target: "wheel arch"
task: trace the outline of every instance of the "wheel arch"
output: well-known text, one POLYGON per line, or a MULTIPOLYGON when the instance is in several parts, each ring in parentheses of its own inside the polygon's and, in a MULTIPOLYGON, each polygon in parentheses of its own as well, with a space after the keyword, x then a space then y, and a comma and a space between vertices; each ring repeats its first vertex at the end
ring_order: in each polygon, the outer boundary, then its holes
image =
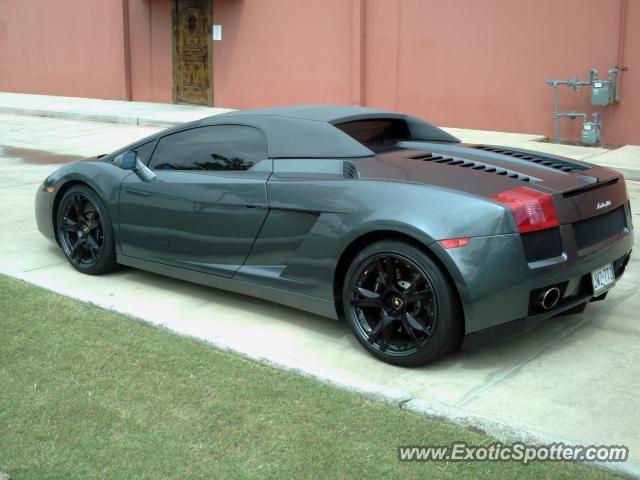
POLYGON ((345 248, 340 256, 335 268, 333 286, 334 292, 334 301, 338 318, 344 318, 344 309, 342 301, 342 290, 344 283, 346 273, 351 263, 355 257, 361 250, 378 241, 385 240, 396 240, 403 241, 412 245, 421 250, 431 258, 443 271, 453 286, 462 317, 463 327, 465 322, 464 305, 460 290, 460 276, 459 272, 453 263, 444 261, 430 245, 407 233, 397 230, 375 230, 364 234, 356 238, 345 248))

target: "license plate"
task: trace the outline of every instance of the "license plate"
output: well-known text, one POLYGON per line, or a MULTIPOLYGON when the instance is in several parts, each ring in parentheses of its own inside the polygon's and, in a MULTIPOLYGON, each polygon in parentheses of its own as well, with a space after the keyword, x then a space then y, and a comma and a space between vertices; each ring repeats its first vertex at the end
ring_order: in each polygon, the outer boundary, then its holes
POLYGON ((594 291, 594 296, 598 296, 605 292, 614 286, 615 282, 615 276, 612 263, 610 263, 596 270, 591 273, 592 279, 592 283, 594 291))

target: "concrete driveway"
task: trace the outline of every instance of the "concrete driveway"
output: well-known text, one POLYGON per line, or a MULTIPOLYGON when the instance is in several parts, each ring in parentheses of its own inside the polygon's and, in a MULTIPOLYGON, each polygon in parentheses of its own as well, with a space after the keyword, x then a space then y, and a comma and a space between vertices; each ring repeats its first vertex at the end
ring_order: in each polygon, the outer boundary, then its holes
MULTIPOLYGON (((33 216, 34 194, 39 183, 57 166, 48 162, 69 161, 69 156, 102 153, 157 130, 153 128, 0 114, 0 144, 8 148, 0 149, 0 271, 65 294, 143 319, 181 334, 198 337, 214 345, 396 403, 403 408, 445 417, 455 422, 476 426, 502 439, 549 441, 559 440, 577 444, 620 444, 630 447, 631 461, 618 467, 631 474, 640 475, 640 388, 640 304, 638 255, 632 259, 625 276, 604 302, 591 303, 584 314, 551 319, 539 328, 512 341, 477 352, 460 352, 432 366, 413 370, 392 367, 373 359, 359 347, 346 325, 270 303, 127 268, 102 277, 85 277, 69 267, 61 252, 38 233, 33 216)), ((634 205, 640 205, 640 183, 628 182, 634 205)), ((588 151, 579 154, 587 158, 588 151)))

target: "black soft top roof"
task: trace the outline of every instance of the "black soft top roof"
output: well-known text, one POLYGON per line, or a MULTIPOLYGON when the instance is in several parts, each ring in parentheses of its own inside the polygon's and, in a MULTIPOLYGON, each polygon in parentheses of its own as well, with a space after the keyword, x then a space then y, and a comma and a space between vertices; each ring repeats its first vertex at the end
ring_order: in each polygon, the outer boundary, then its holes
POLYGON ((368 148, 334 126, 347 122, 370 119, 401 119, 407 122, 412 140, 455 142, 459 140, 435 126, 412 116, 364 107, 323 105, 303 105, 234 111, 206 118, 200 121, 199 125, 231 124, 253 126, 263 131, 267 137, 270 158, 349 158, 371 156, 375 154, 368 148))

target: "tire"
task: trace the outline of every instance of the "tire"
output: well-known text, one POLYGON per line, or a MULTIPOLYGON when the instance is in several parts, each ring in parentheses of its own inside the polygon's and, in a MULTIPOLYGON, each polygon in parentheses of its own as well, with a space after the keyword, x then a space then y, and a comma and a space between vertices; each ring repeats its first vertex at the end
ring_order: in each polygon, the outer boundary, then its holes
POLYGON ((56 230, 58 241, 68 261, 77 270, 88 275, 97 275, 110 272, 117 267, 115 248, 115 241, 112 223, 105 205, 96 193, 86 185, 77 185, 71 187, 63 196, 59 204, 56 214, 56 230))
POLYGON ((367 246, 355 257, 346 273, 342 295, 345 316, 358 342, 371 354, 384 362, 403 367, 417 367, 432 363, 459 348, 463 330, 462 314, 454 287, 441 267, 425 252, 408 243, 395 240, 383 240, 367 246))

